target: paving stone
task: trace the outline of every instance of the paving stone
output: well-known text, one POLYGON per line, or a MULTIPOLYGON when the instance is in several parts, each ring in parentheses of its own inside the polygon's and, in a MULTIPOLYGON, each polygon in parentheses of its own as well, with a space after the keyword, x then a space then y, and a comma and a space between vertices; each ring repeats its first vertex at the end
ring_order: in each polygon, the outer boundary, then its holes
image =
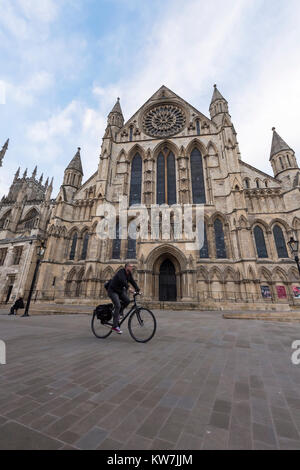
POLYGON ((253 423, 252 428, 253 435, 253 439, 254 441, 258 441, 272 446, 277 444, 274 431, 271 427, 267 426, 257 423, 253 423))
POLYGON ((77 447, 83 450, 92 450, 98 447, 103 442, 107 435, 106 431, 98 427, 93 427, 88 433, 83 436, 77 441, 73 444, 77 447))
POLYGON ((174 443, 168 442, 170 441, 165 441, 161 439, 155 439, 153 442, 151 447, 149 448, 152 450, 170 450, 174 449, 174 443))
POLYGON ((147 450, 151 448, 152 444, 153 441, 144 437, 140 435, 134 434, 136 435, 132 435, 130 439, 123 445, 122 449, 131 450, 147 450))
POLYGON ((97 450, 111 450, 116 451, 122 449, 124 443, 108 438, 107 437, 97 448, 97 450))
POLYGON ((233 450, 251 450, 253 446, 252 440, 251 431, 249 428, 239 427, 233 424, 232 424, 230 428, 229 438, 228 445, 228 449, 233 450))
POLYGON ((229 427, 230 418, 229 414, 225 413, 213 412, 211 415, 210 422, 209 424, 214 427, 224 429, 228 429, 229 427))
POLYGON ((284 438, 286 438, 296 440, 300 439, 299 433, 294 425, 291 421, 286 421, 274 419, 275 428, 278 436, 284 438))
POLYGON ((159 325, 156 336, 145 348, 125 336, 121 338, 109 338, 105 343, 94 340, 90 330, 90 318, 84 315, 35 317, 25 327, 19 322, 9 322, 7 316, 0 316, 0 329, 4 340, 10 338, 12 353, 9 364, 1 368, 0 389, 0 442, 2 438, 2 430, 10 418, 17 424, 51 440, 47 443, 64 449, 77 448, 76 442, 86 438, 82 446, 97 449, 114 449, 166 448, 177 449, 187 446, 206 449, 255 449, 298 448, 300 429, 300 369, 290 364, 290 346, 293 338, 300 335, 300 323, 274 325, 265 321, 255 322, 224 320, 220 312, 194 312, 158 311, 159 325), (193 329, 193 341, 187 334, 193 329), (52 435, 46 436, 47 428, 52 435))
POLYGON ((1 431, 0 448, 2 450, 57 450, 63 447, 63 443, 59 441, 44 435, 27 427, 17 423, 11 421, 6 423, 1 427, 1 431))

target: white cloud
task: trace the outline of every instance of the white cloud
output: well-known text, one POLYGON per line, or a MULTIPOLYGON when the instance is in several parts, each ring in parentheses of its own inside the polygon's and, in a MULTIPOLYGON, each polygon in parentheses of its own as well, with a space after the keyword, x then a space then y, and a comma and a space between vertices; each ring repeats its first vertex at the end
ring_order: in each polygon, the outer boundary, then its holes
POLYGON ((30 126, 27 133, 28 137, 32 142, 39 143, 45 143, 49 142, 53 138, 57 137, 66 136, 70 133, 74 126, 74 122, 76 117, 81 110, 81 107, 79 103, 73 100, 66 108, 60 111, 56 114, 51 116, 48 120, 37 122, 30 126))
POLYGON ((30 20, 34 20, 41 21, 46 23, 54 21, 57 17, 59 8, 59 2, 52 0, 18 0, 18 4, 26 18, 30 20))
POLYGON ((42 94, 50 89, 55 83, 53 75, 44 71, 41 71, 30 76, 27 81, 21 84, 17 84, 11 83, 7 81, 2 81, 2 87, 5 91, 6 100, 6 104, 11 105, 11 103, 15 103, 22 106, 32 106, 37 98, 42 94))

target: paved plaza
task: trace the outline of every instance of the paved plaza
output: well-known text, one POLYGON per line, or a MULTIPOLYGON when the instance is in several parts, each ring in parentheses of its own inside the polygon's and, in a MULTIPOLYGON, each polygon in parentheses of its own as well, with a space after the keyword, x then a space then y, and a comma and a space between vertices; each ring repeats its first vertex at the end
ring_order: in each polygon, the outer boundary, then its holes
POLYGON ((158 326, 156 336, 148 344, 139 344, 133 341, 125 325, 123 336, 112 335, 106 340, 96 340, 91 331, 89 314, 36 316, 25 318, 4 315, 0 313, 0 338, 7 343, 7 365, 0 365, 0 449, 100 449, 112 450, 153 449, 157 450, 232 449, 300 449, 300 366, 291 364, 292 342, 300 338, 300 323, 225 319, 220 312, 192 312, 156 311, 158 326))

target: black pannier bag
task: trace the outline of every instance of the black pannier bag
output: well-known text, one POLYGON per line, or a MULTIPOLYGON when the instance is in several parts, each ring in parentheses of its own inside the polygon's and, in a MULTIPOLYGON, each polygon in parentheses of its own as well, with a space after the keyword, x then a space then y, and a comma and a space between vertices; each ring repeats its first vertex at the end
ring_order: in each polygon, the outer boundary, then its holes
POLYGON ((113 304, 111 303, 112 304, 107 304, 99 305, 95 308, 94 313, 96 313, 98 319, 102 321, 100 322, 109 322, 112 318, 113 304))

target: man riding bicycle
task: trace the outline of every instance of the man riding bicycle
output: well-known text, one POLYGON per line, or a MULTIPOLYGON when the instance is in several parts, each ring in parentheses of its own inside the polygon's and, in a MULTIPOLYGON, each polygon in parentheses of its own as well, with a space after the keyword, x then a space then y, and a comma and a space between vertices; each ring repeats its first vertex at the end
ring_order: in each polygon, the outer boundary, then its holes
POLYGON ((126 291, 129 289, 130 292, 139 292, 140 290, 138 286, 134 280, 131 273, 134 267, 131 263, 126 263, 125 267, 118 271, 110 281, 108 287, 108 295, 111 299, 114 305, 113 322, 112 330, 119 334, 123 334, 119 326, 119 317, 121 309, 121 301, 122 303, 122 309, 124 309, 129 305, 130 301, 126 291), (131 289, 128 285, 129 282, 133 286, 135 290, 131 289))

